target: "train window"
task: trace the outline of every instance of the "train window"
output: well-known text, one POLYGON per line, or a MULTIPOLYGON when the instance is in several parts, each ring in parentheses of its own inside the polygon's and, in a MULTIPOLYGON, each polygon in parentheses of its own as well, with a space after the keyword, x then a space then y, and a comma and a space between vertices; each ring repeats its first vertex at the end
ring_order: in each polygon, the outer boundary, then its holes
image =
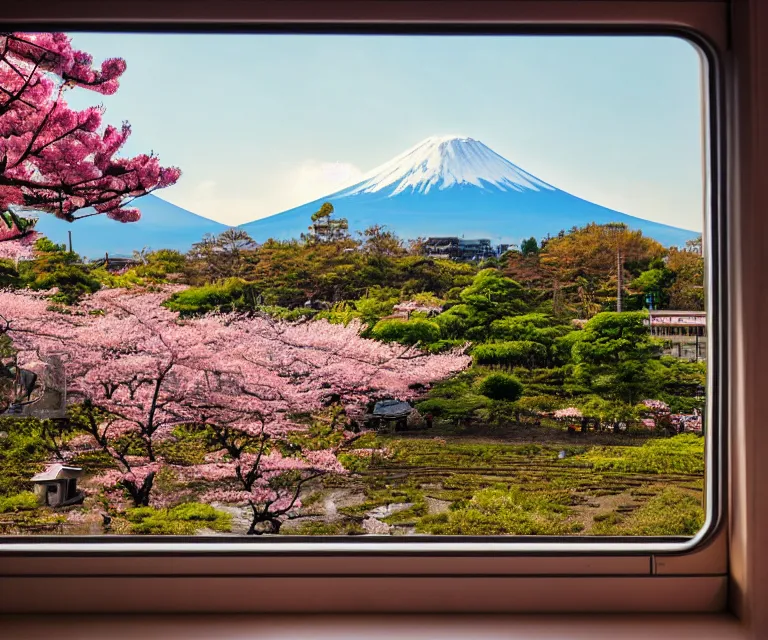
POLYGON ((0 534, 14 541, 61 536, 146 541, 165 535, 205 543, 369 541, 386 544, 525 544, 686 545, 718 520, 718 437, 719 287, 712 67, 698 45, 674 35, 259 33, 104 33, 75 31, 0 33, 0 430, 0 534), (67 484, 61 503, 40 502, 33 478, 40 473, 67 484))

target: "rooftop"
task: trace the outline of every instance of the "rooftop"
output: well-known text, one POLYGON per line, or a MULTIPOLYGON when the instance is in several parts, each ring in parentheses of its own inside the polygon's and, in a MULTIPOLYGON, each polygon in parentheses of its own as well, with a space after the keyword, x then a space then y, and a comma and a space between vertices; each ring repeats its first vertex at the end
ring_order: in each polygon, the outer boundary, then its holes
POLYGON ((79 477, 83 473, 83 469, 79 467, 75 467, 58 464, 54 464, 49 466, 42 472, 32 477, 32 482, 48 482, 57 480, 68 479, 79 477))

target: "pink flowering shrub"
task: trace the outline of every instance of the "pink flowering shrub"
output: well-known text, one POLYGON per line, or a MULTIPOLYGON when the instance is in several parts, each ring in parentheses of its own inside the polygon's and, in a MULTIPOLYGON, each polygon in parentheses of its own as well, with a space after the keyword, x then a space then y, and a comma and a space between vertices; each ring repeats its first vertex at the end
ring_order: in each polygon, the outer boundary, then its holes
POLYGON ((583 417, 582 413, 578 408, 572 407, 561 409, 554 411, 554 417, 557 419, 563 419, 567 420, 572 419, 580 419, 583 417))
POLYGON ((649 409, 655 412, 662 413, 669 413, 670 409, 668 405, 662 401, 649 399, 643 401, 642 404, 649 409))

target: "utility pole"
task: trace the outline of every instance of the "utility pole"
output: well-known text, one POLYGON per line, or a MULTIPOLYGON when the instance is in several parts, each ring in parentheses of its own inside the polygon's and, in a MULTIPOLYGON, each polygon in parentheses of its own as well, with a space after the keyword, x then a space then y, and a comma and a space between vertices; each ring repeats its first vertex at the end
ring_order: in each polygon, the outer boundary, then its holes
POLYGON ((623 278, 622 259, 620 243, 617 241, 617 312, 620 313, 622 312, 622 300, 623 278))
POLYGON ((620 313, 622 312, 623 303, 622 299, 623 279, 622 256, 621 235, 628 227, 622 223, 608 223, 605 226, 615 240, 616 244, 617 283, 617 302, 616 311, 620 313))
POLYGON ((72 235, 71 230, 68 230, 68 239, 69 253, 71 253, 73 252, 72 245, 72 235))

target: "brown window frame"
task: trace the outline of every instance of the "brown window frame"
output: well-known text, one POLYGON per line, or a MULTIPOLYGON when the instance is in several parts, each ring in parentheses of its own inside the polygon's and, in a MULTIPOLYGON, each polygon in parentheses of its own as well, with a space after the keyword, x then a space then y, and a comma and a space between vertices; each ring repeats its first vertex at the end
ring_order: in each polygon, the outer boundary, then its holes
POLYGON ((392 25, 422 30, 431 26, 496 30, 502 28, 541 30, 642 31, 685 33, 712 48, 723 67, 722 93, 729 138, 712 140, 718 158, 729 158, 729 297, 713 304, 732 311, 732 322, 718 324, 717 343, 736 345, 719 369, 730 391, 729 447, 719 441, 720 453, 728 455, 728 505, 723 500, 720 519, 692 550, 665 553, 583 550, 570 539, 565 549, 506 554, 495 548, 471 555, 448 548, 428 555, 410 550, 381 555, 365 545, 353 552, 327 547, 322 551, 302 552, 287 545, 268 554, 223 552, 218 548, 180 554, 177 542, 154 544, 155 550, 99 548, 82 554, 65 542, 43 552, 32 548, 13 551, 3 548, 0 569, 0 612, 39 611, 54 612, 55 603, 39 604, 34 591, 45 588, 77 589, 81 611, 527 611, 654 611, 720 612, 730 606, 747 619, 762 617, 754 595, 756 585, 768 584, 766 572, 751 568, 755 557, 764 561, 767 553, 758 544, 764 517, 755 507, 754 481, 767 475, 754 457, 768 445, 753 423, 759 416, 757 386, 767 375, 755 365, 761 355, 768 361, 765 338, 758 334, 759 293, 766 262, 765 238, 759 234, 758 198, 768 202, 768 192, 760 183, 757 167, 768 159, 759 125, 760 98, 768 97, 768 88, 760 80, 756 59, 768 63, 768 46, 760 43, 760 29, 768 29, 768 16, 755 0, 745 0, 733 11, 724 0, 471 0, 351 0, 211 1, 145 0, 113 4, 97 0, 39 0, 32 7, 10 2, 0 6, 0 24, 62 30, 75 28, 216 28, 323 29, 339 24, 358 31, 392 25))

